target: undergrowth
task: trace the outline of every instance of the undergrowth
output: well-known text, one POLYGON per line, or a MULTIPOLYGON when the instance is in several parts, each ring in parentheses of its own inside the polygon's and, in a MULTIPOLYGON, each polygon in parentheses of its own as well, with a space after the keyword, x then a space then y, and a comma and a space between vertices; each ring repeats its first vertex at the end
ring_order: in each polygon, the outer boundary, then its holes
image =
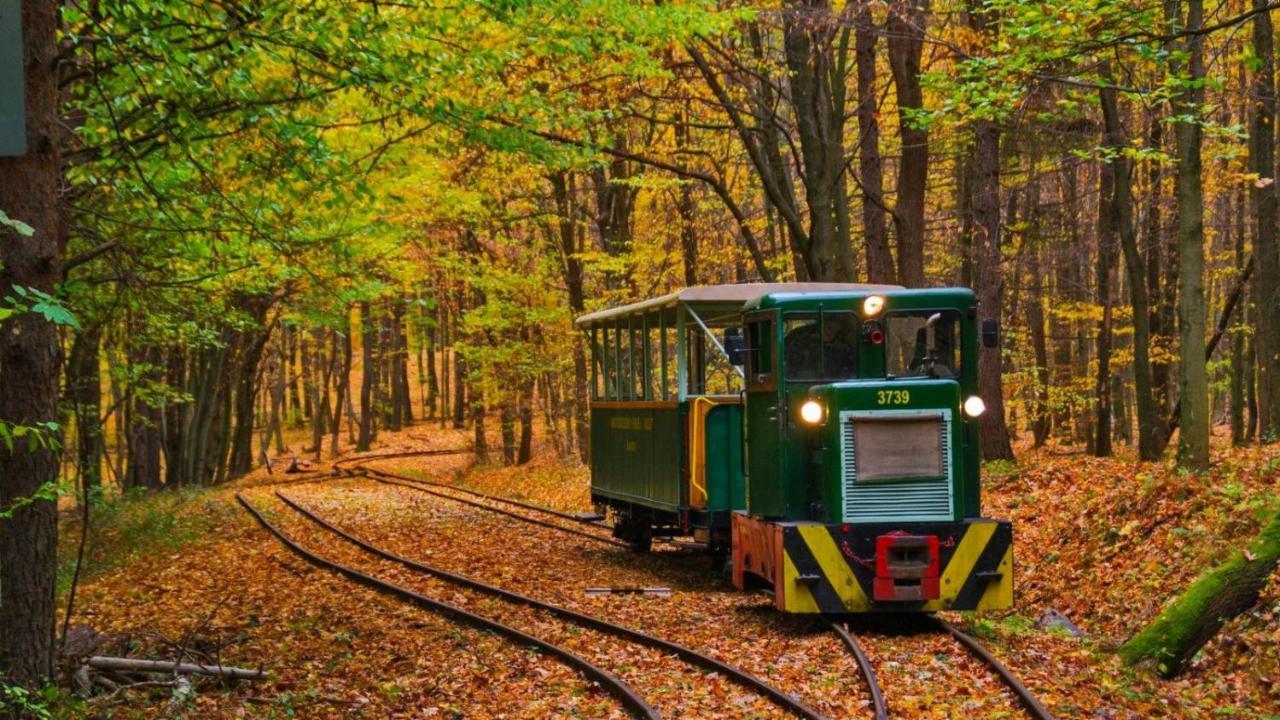
MULTIPOLYGON (((114 498, 94 500, 91 510, 90 533, 80 577, 84 581, 108 571, 126 566, 141 556, 175 552, 196 541, 228 520, 234 509, 226 502, 215 500, 208 489, 197 488, 148 494, 141 492, 130 492, 114 498)), ((61 534, 58 574, 58 591, 61 596, 68 590, 74 573, 81 528, 78 509, 74 521, 66 523, 61 534)))

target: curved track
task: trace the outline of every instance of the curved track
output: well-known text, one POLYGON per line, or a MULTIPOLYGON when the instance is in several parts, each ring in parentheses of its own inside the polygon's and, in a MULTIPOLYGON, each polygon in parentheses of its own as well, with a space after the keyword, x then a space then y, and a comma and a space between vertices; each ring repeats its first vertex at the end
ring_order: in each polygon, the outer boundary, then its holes
POLYGON ((542 610, 566 621, 676 656, 689 664, 711 672, 717 673, 771 701, 776 705, 798 716, 814 720, 822 720, 826 717, 756 676, 688 647, 590 615, 549 603, 394 554, 345 531, 277 491, 276 496, 284 503, 308 519, 369 553, 416 571, 517 604, 542 610))
POLYGON ((236 493, 237 500, 263 527, 274 535, 288 548, 315 566, 334 571, 354 581, 468 625, 494 632, 520 644, 537 647, 555 656, 577 670, 589 679, 599 683, 634 715, 647 720, 661 720, 658 712, 618 677, 568 650, 557 645, 526 633, 507 625, 387 582, 319 556, 289 538, 267 520, 241 493, 236 493))
MULTIPOLYGON (((949 622, 937 617, 929 617, 928 621, 937 628, 950 634, 972 655, 988 666, 1013 693, 1029 715, 1036 720, 1057 720, 1052 714, 1014 674, 973 637, 961 631, 949 622)), ((831 626, 853 655, 863 675, 873 700, 873 710, 876 720, 887 720, 889 716, 883 693, 873 668, 859 642, 846 625, 833 621, 831 626)))
POLYGON ((377 460, 425 456, 434 456, 469 453, 473 451, 469 448, 441 450, 407 451, 343 458, 332 463, 336 469, 346 464, 358 465, 364 469, 428 486, 445 489, 492 502, 504 503, 525 509, 562 518, 573 522, 608 529, 612 529, 609 525, 598 520, 582 517, 578 515, 501 496, 483 493, 453 484, 418 478, 410 478, 383 471, 378 471, 362 466, 365 462, 377 460))
MULTIPOLYGON (((629 548, 628 544, 618 540, 575 528, 567 527, 554 522, 533 517, 517 512, 497 507, 488 503, 457 496, 448 491, 460 490, 464 493, 483 496, 497 502, 520 503, 491 496, 460 489, 455 486, 441 483, 432 483, 407 476, 358 465, 355 469, 343 469, 345 473, 362 474, 378 482, 407 488, 505 516, 519 521, 552 529, 618 547, 629 548), (425 485, 430 485, 442 488, 429 487, 425 485)), ((541 512, 547 512, 554 515, 562 513, 533 506, 526 506, 541 512)), ((601 525, 595 525, 602 529, 608 529, 601 525)))

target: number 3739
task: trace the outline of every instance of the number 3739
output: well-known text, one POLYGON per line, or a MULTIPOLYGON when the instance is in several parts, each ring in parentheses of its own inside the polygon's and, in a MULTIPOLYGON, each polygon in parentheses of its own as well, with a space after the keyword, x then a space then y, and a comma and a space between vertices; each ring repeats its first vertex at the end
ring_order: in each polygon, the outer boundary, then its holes
POLYGON ((877 393, 877 405, 905 405, 910 403, 910 394, 908 390, 879 390, 877 393))

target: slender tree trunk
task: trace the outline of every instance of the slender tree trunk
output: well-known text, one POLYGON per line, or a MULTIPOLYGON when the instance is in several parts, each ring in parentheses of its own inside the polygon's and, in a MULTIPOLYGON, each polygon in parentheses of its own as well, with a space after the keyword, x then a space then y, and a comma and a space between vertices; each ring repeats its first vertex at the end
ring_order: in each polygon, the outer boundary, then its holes
POLYGON ((500 410, 500 427, 502 443, 503 464, 510 466, 515 464, 517 455, 516 438, 516 424, 517 414, 516 399, 512 398, 502 404, 500 410))
MULTIPOLYGON (((1112 453, 1112 396, 1111 367, 1113 308, 1112 278, 1118 223, 1115 204, 1116 186, 1116 167, 1114 161, 1102 163, 1099 174, 1099 202, 1098 243, 1096 261, 1097 302, 1102 308, 1102 316, 1098 324, 1096 345, 1097 351, 1097 368, 1093 393, 1096 401, 1094 431, 1090 444, 1091 453, 1098 457, 1109 457, 1112 453)), ((1111 140, 1109 132, 1106 139, 1111 140)))
MULTIPOLYGON (((1245 417, 1246 393, 1244 385, 1247 377, 1245 354, 1246 347, 1245 334, 1242 330, 1248 320, 1246 312, 1245 316, 1231 333, 1230 364, 1230 427, 1232 443, 1240 446, 1247 442, 1245 431, 1245 417)), ((1233 251, 1233 259, 1237 274, 1243 270, 1246 254, 1246 210, 1247 196, 1242 189, 1234 193, 1235 199, 1234 205, 1235 233, 1233 251)), ((1254 289, 1259 284, 1255 280, 1254 289)))
POLYGON ((377 341, 376 320, 372 318, 372 304, 366 301, 360 303, 361 334, 362 344, 362 381, 360 397, 360 415, 359 436, 356 447, 357 451, 367 451, 376 438, 377 422, 377 412, 375 406, 375 389, 378 383, 378 360, 375 354, 377 341))
POLYGON ((1164 444, 1161 440, 1160 420, 1155 403, 1149 351, 1151 340, 1147 269, 1138 247, 1137 229, 1133 217, 1132 160, 1123 153, 1130 143, 1121 123, 1118 96, 1114 86, 1099 90, 1105 130, 1105 144, 1111 152, 1110 169, 1112 176, 1112 196, 1103 199, 1110 222, 1114 227, 1124 256, 1133 321, 1134 378, 1139 457, 1145 461, 1158 460, 1164 444))
POLYGON ((1031 266, 1030 270, 1032 275, 1027 313, 1036 365, 1031 420, 1034 446, 1038 448, 1045 445, 1051 430, 1051 415, 1049 409, 1049 362, 1044 309, 1044 287, 1040 246, 1031 249, 1031 266))
POLYGON ((341 346, 341 362, 335 384, 335 403, 333 409, 333 419, 330 429, 330 458, 336 458, 340 451, 339 431, 341 418, 345 407, 350 407, 349 389, 353 358, 349 308, 344 308, 341 332, 335 333, 333 353, 337 356, 339 352, 339 341, 341 346))
POLYGON ((88 497, 102 485, 102 464, 105 448, 101 412, 101 368, 100 357, 102 330, 100 325, 93 324, 76 333, 67 362, 66 377, 67 398, 72 406, 75 419, 76 437, 76 468, 83 497, 88 497))

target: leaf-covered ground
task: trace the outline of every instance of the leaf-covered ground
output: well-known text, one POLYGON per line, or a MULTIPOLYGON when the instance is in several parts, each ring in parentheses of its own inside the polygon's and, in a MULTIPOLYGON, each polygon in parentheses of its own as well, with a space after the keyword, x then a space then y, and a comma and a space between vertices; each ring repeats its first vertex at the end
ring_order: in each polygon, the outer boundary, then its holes
MULTIPOLYGON (((114 504, 96 524, 74 621, 102 632, 111 651, 170 658, 179 645, 235 665, 266 668, 270 681, 224 688, 205 680, 185 713, 191 717, 626 717, 620 703, 554 658, 402 603, 305 563, 257 525, 233 500, 238 489, 293 539, 326 557, 552 640, 614 672, 669 717, 786 717, 766 699, 671 657, 425 576, 363 552, 289 509, 275 495, 276 490, 359 537, 404 556, 687 644, 757 675, 833 718, 869 718, 868 698, 854 665, 835 635, 814 619, 779 616, 762 595, 734 592, 704 557, 661 543, 650 556, 508 518, 410 488, 316 472, 313 483, 272 484, 288 478, 259 471, 228 488, 114 504), (670 596, 586 595, 587 587, 670 587, 670 596)), ((1230 623, 1183 677, 1169 682, 1124 667, 1109 653, 1204 568, 1252 535, 1280 496, 1280 447, 1216 449, 1214 470, 1206 478, 1055 450, 1022 454, 1022 468, 987 468, 985 512, 1016 522, 1018 609, 1003 615, 958 618, 1016 672, 1060 718, 1193 717, 1280 717, 1280 589, 1272 585, 1255 611, 1230 623), (1042 613, 1061 612, 1085 632, 1083 638, 1039 626, 1042 613)), ((894 718, 1021 718, 1021 709, 991 674, 946 636, 868 619, 858 632, 881 678, 894 718)), ((572 511, 589 508, 586 472, 542 453, 529 467, 472 467, 466 454, 369 460, 370 466, 572 511)), ((137 692, 68 706, 70 713, 149 718, 165 708, 164 692, 137 692)), ((385 437, 373 454, 466 447, 467 434, 420 427, 385 437)), ((71 551, 79 526, 67 521, 63 552, 71 551)))

